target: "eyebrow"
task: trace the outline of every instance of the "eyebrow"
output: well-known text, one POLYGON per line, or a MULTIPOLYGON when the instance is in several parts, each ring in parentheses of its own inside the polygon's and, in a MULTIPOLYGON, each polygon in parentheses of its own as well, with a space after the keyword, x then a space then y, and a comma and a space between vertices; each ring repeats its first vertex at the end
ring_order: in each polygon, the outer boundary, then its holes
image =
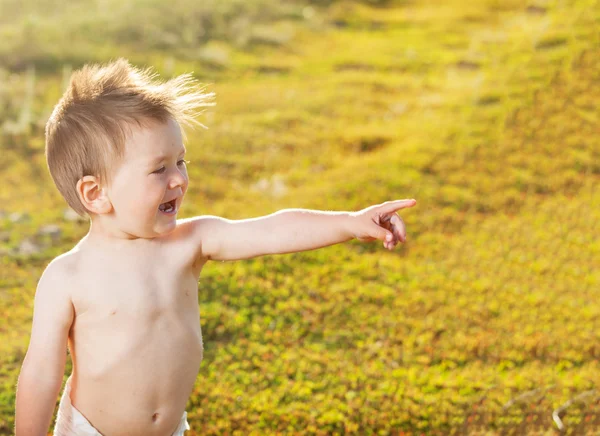
MULTIPOLYGON (((151 160, 151 165, 155 165, 161 162, 166 158, 170 156, 162 154, 158 156, 151 160)), ((179 151, 178 155, 180 155, 186 153, 187 149, 183 148, 179 151)))

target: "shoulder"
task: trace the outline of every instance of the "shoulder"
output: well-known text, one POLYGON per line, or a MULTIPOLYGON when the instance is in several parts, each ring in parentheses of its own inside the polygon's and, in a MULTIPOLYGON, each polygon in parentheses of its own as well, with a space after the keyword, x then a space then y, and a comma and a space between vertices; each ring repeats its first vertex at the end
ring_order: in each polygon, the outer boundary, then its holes
POLYGON ((70 325, 74 315, 72 300, 70 272, 73 266, 73 261, 70 255, 65 254, 57 257, 48 264, 42 273, 38 282, 34 298, 34 317, 37 323, 43 323, 47 320, 51 320, 65 326, 70 325))
POLYGON ((51 260, 42 273, 38 283, 38 293, 41 289, 45 289, 45 292, 50 292, 56 295, 61 295, 70 298, 69 286, 68 285, 72 280, 77 270, 77 263, 78 253, 75 251, 69 251, 58 256, 51 260))
POLYGON ((77 270, 77 266, 81 253, 78 248, 74 248, 71 250, 59 255, 50 261, 43 274, 55 279, 64 279, 74 274, 77 270))
POLYGON ((229 221, 221 217, 210 215, 204 215, 202 216, 198 216, 177 220, 176 229, 173 233, 177 232, 180 237, 188 237, 197 234, 205 233, 212 230, 221 223, 229 221))
POLYGON ((187 246, 191 250, 194 261, 194 264, 203 263, 211 258, 211 254, 215 252, 221 233, 231 220, 212 215, 203 215, 177 220, 176 229, 169 235, 169 239, 173 242, 187 246))

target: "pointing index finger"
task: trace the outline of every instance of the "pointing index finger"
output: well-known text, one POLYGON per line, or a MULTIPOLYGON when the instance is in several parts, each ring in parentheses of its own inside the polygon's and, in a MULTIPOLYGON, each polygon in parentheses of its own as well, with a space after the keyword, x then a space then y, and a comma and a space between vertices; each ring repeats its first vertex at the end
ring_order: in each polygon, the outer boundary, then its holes
POLYGON ((384 203, 384 212, 391 212, 400 209, 413 206, 417 203, 415 199, 403 199, 401 200, 392 201, 384 203))

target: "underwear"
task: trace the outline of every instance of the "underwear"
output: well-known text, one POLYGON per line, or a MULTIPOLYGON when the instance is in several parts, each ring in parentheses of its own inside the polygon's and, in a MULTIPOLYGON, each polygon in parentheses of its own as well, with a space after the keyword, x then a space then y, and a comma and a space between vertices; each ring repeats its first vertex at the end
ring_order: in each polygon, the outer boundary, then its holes
MULTIPOLYGON (((67 380, 63 394, 61 398, 53 435, 56 436, 103 436, 98 430, 94 428, 88 420, 72 405, 70 397, 72 374, 67 380)), ((190 429, 187 419, 187 412, 184 411, 179 424, 172 436, 183 436, 185 431, 190 429)))

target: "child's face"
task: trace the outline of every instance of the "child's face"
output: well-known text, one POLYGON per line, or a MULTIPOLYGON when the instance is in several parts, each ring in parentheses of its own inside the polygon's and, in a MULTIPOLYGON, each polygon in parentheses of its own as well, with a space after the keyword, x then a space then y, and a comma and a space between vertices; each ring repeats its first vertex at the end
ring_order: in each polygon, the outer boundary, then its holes
POLYGON ((113 182, 108 194, 121 230, 138 237, 151 238, 168 233, 176 227, 176 215, 188 187, 188 177, 185 161, 185 150, 179 125, 175 121, 171 120, 163 124, 156 123, 149 127, 132 127, 132 135, 127 139, 125 156, 122 163, 117 169, 113 177, 113 182), (168 214, 159 210, 160 204, 176 199, 175 209, 174 213, 168 214))

